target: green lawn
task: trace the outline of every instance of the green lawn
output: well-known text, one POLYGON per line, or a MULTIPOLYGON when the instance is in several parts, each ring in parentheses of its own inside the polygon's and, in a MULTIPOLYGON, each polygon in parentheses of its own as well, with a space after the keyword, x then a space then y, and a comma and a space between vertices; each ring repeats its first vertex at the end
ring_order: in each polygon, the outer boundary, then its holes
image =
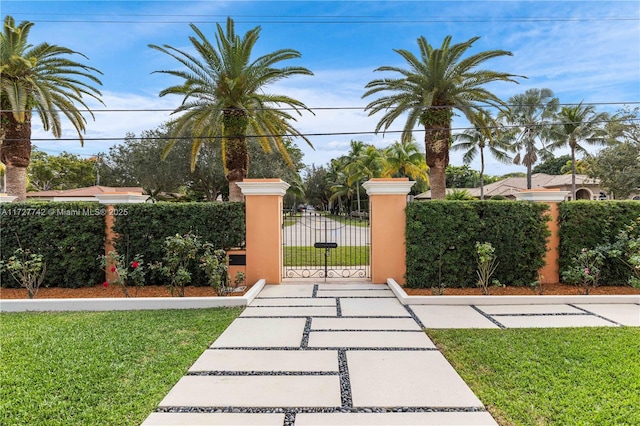
POLYGON ((204 350, 231 322, 243 309, 216 309, 113 312, 76 313, 0 313, 0 425, 133 425, 141 423, 204 350))
POLYGON ((442 350, 447 358, 502 425, 640 425, 640 328, 621 328, 512 329, 502 330, 441 330, 430 329, 426 332, 442 350))
MULTIPOLYGON (((335 249, 330 249, 327 261, 328 266, 357 266, 369 264, 369 246, 339 246, 335 249)), ((324 265, 324 261, 325 249, 317 249, 312 246, 284 246, 284 266, 320 266, 324 265)))

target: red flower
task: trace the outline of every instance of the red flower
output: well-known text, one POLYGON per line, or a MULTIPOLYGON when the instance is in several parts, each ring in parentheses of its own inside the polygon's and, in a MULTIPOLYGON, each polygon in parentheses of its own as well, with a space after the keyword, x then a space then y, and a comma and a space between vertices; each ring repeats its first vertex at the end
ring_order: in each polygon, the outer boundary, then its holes
POLYGON ((102 284, 104 288, 107 288, 109 286, 109 282, 108 281, 104 281, 102 284))
POLYGON ((111 267, 111 272, 116 272, 116 267, 114 266, 111 267))
POLYGON ((139 262, 135 261, 134 260, 131 264, 131 266, 133 269, 137 269, 135 268, 139 267, 139 262))

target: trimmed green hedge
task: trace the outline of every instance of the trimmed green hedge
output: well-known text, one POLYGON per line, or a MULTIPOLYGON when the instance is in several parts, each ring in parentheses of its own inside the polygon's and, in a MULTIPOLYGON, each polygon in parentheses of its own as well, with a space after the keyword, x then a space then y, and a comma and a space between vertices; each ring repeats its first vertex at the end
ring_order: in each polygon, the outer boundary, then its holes
MULTIPOLYGON (((42 255, 46 264, 46 274, 42 285, 46 286, 75 288, 94 285, 104 280, 104 274, 97 259, 98 255, 104 253, 105 233, 104 217, 101 204, 87 202, 58 202, 54 203, 42 202, 28 202, 26 203, 9 203, 0 205, 0 260, 8 260, 18 246, 18 241, 23 248, 42 255)), ((5 271, 0 277, 0 281, 3 287, 19 287, 18 283, 5 271)))
POLYGON ((538 270, 543 266, 547 240, 549 235, 546 224, 549 218, 546 212, 549 205, 527 202, 499 201, 431 201, 410 203, 406 209, 407 222, 406 233, 407 267, 406 282, 408 287, 421 288, 437 287, 441 283, 448 287, 475 287, 477 262, 475 251, 475 242, 489 242, 494 246, 499 264, 493 277, 506 285, 522 286, 530 284, 538 279, 538 270))
MULTIPOLYGON (((138 254, 142 255, 146 264, 164 260, 164 242, 166 237, 190 232, 199 236, 203 242, 210 242, 217 248, 226 249, 243 246, 245 239, 245 203, 177 203, 161 202, 154 204, 127 204, 115 206, 116 213, 123 213, 116 217, 114 231, 120 236, 115 242, 116 252, 125 255, 128 261, 138 254)), ((155 271, 150 271, 145 277, 148 284, 166 284, 169 280, 155 271)), ((192 284, 205 283, 204 273, 195 269, 192 284)))
MULTIPOLYGON (((560 265, 560 275, 570 266, 571 260, 584 248, 590 249, 602 244, 608 244, 614 241, 616 236, 620 230, 640 216, 640 202, 629 200, 625 201, 580 201, 564 202, 559 204, 560 265)), ((606 259, 603 267, 600 281, 605 285, 626 285, 628 281, 629 269, 617 260, 606 259)))

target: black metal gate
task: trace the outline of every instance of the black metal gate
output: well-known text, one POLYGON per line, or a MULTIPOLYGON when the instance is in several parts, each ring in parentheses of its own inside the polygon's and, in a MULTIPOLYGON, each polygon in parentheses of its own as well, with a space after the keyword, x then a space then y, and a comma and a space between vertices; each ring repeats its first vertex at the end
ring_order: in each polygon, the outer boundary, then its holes
POLYGON ((353 217, 341 215, 332 215, 327 212, 309 211, 296 212, 284 211, 283 216, 283 278, 370 278, 370 232, 368 214, 362 213, 362 217, 353 217))

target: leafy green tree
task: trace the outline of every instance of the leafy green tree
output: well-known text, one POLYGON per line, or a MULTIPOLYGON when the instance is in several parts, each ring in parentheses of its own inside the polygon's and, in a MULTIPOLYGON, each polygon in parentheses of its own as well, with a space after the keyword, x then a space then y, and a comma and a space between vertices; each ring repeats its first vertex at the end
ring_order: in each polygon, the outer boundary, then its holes
POLYGON ((37 191, 56 190, 65 190, 90 186, 95 185, 96 181, 96 158, 83 159, 76 155, 64 152, 59 155, 54 156, 38 150, 34 146, 32 150, 31 161, 27 171, 29 183, 29 190, 37 191))
POLYGON ((600 185, 604 188, 617 199, 626 199, 633 193, 638 192, 640 185, 640 144, 626 143, 622 143, 613 145, 602 150, 590 161, 590 175, 600 179, 600 185))
POLYGON ((306 202, 324 211, 329 204, 329 200, 331 196, 331 188, 328 183, 327 174, 327 169, 323 166, 318 167, 313 164, 307 167, 305 171, 304 183, 306 202))
POLYGON ((474 188, 479 186, 480 177, 478 171, 471 169, 468 165, 458 166, 448 165, 446 171, 446 180, 447 188, 474 188))
POLYGON ((579 105, 569 106, 563 107, 557 116, 558 124, 551 127, 551 132, 550 137, 555 140, 550 147, 553 149, 567 146, 570 147, 572 167, 572 199, 575 200, 576 188, 575 182, 576 168, 576 151, 581 152, 586 154, 587 152, 583 145, 584 143, 593 144, 605 144, 608 140, 605 125, 609 118, 608 114, 603 112, 597 113, 593 105, 589 105, 583 106, 581 102, 579 105))
POLYGON ((528 90, 524 93, 513 96, 508 100, 509 108, 497 115, 499 119, 512 128, 511 132, 505 133, 505 137, 511 142, 513 151, 517 152, 513 160, 514 164, 523 164, 527 169, 527 189, 531 189, 531 178, 533 165, 537 162, 539 154, 544 160, 551 155, 545 146, 547 139, 547 124, 551 122, 558 107, 558 100, 554 95, 552 90, 546 88, 540 89, 533 88, 528 90))
MULTIPOLYGON (((250 30, 242 37, 236 34, 233 19, 227 18, 226 32, 218 23, 215 47, 196 26, 191 23, 191 28, 196 34, 189 39, 198 56, 168 45, 148 45, 152 48, 170 56, 179 62, 185 69, 179 70, 162 70, 157 72, 174 76, 183 80, 182 84, 175 85, 161 91, 160 96, 175 94, 183 97, 182 104, 173 112, 180 115, 170 123, 176 137, 193 136, 191 168, 195 167, 197 155, 205 141, 221 141, 224 163, 229 184, 229 200, 234 201, 243 201, 240 188, 235 184, 248 176, 249 162, 247 135, 255 135, 263 149, 268 152, 275 148, 291 164, 284 142, 285 135, 300 137, 311 145, 310 141, 290 124, 295 118, 291 111, 301 114, 303 110, 309 110, 303 103, 286 95, 270 94, 265 90, 269 85, 291 76, 313 74, 307 68, 295 66, 275 67, 282 61, 300 58, 300 53, 292 49, 283 49, 252 59, 252 54, 260 33, 260 26, 250 30)), ((174 139, 167 146, 167 153, 178 139, 174 139)))
POLYGON ((395 50, 408 64, 409 68, 390 66, 379 67, 375 71, 390 72, 400 76, 373 80, 366 85, 367 90, 363 97, 379 94, 384 94, 366 106, 370 116, 385 110, 376 127, 376 132, 388 130, 392 123, 401 117, 405 121, 402 137, 404 141, 410 141, 415 127, 420 125, 425 127, 425 136, 426 162, 429 167, 430 181, 434 199, 444 199, 446 194, 445 175, 446 167, 449 163, 449 149, 451 137, 451 124, 454 110, 460 111, 472 124, 485 105, 504 107, 505 103, 487 89, 484 85, 496 81, 516 82, 514 74, 478 69, 481 64, 490 59, 503 56, 511 56, 510 52, 499 50, 485 51, 463 58, 463 56, 479 37, 474 37, 465 42, 451 45, 451 36, 446 36, 440 48, 435 49, 428 43, 425 37, 418 38, 419 58, 407 50, 399 49, 395 50))
POLYGON ((495 120, 489 115, 479 114, 474 128, 467 130, 460 134, 455 135, 453 139, 458 142, 451 147, 452 150, 460 151, 464 151, 463 160, 466 164, 471 163, 478 155, 480 156, 481 168, 479 175, 480 189, 480 199, 484 201, 484 187, 485 153, 484 149, 488 148, 490 154, 501 162, 506 163, 512 160, 508 153, 510 146, 505 139, 500 138, 500 133, 497 129, 495 120))
POLYGON ((62 134, 60 111, 76 130, 82 145, 86 121, 81 111, 86 111, 93 117, 91 110, 85 103, 84 96, 92 97, 102 103, 100 99, 101 93, 91 84, 102 84, 95 74, 101 74, 97 69, 69 59, 66 55, 84 55, 65 47, 43 43, 34 46, 28 42, 29 33, 34 24, 25 20, 17 26, 12 16, 6 16, 4 20, 4 29, 0 36, 0 160, 6 167, 6 192, 17 197, 17 202, 26 200, 27 172, 31 156, 31 134, 32 116, 34 109, 39 117, 45 131, 49 131, 58 139, 62 134))
POLYGON ((571 162, 571 156, 569 154, 556 157, 552 157, 537 165, 531 170, 533 174, 539 173, 543 173, 551 175, 560 175, 565 174, 562 170, 568 162, 571 162))
POLYGON ((162 161, 161 158, 169 131, 167 127, 162 126, 158 129, 143 131, 139 138, 131 133, 127 134, 123 143, 110 148, 108 155, 101 154, 99 163, 100 183, 109 186, 141 186, 153 200, 157 200, 161 193, 171 193, 178 192, 187 185, 189 179, 188 146, 185 142, 162 161))

